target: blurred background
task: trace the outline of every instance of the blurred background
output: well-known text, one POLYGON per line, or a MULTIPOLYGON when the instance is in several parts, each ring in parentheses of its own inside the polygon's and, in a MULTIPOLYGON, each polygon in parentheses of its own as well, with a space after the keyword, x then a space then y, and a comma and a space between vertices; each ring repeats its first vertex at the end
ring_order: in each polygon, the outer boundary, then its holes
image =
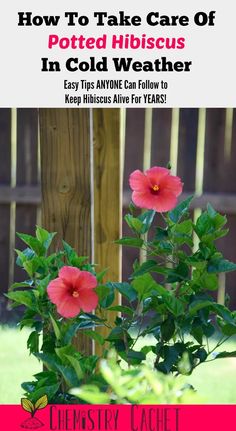
MULTIPOLYGON (((124 165, 123 198, 123 212, 127 211, 130 198, 128 179, 131 172, 136 169, 142 170, 154 165, 165 166, 170 162, 173 175, 179 175, 184 183, 184 197, 195 193, 196 198, 192 207, 193 218, 197 217, 208 201, 219 211, 227 215, 230 235, 218 241, 219 248, 229 260, 236 261, 236 109, 186 109, 149 109, 130 109, 122 110, 123 123, 125 127, 124 165)), ((20 374, 25 373, 30 377, 40 369, 37 361, 32 358, 28 359, 25 349, 26 333, 16 331, 15 325, 22 311, 19 307, 11 310, 4 295, 12 281, 21 281, 25 276, 15 264, 14 249, 23 247, 16 237, 15 232, 34 233, 36 224, 40 224, 41 214, 40 165, 38 114, 37 109, 0 109, 0 316, 1 332, 0 370, 5 370, 1 383, 4 388, 8 387, 6 369, 12 374, 13 366, 20 360, 22 365, 20 374)), ((208 402, 236 402, 236 396, 230 385, 236 386, 236 381, 230 377, 236 369, 236 360, 231 358, 218 365, 212 376, 212 390, 208 402), (229 377, 227 389, 223 393, 221 387, 217 393, 216 377, 220 374, 229 377)), ((226 277, 220 276, 217 298, 220 303, 224 302, 225 294, 230 295, 230 309, 236 309, 236 273, 230 273, 226 277)), ((128 248, 123 251, 123 264, 122 268, 124 280, 128 279, 134 259, 138 256, 136 251, 128 248)), ((18 402, 17 397, 21 392, 19 387, 19 394, 12 390, 3 392, 0 387, 0 402, 18 402)), ((210 371, 209 365, 203 365, 204 370, 198 379, 201 385, 206 384, 206 375, 209 381, 210 371)), ((18 374, 10 380, 21 382, 25 378, 18 374)), ((124 236, 128 231, 124 224, 123 229, 124 236)))

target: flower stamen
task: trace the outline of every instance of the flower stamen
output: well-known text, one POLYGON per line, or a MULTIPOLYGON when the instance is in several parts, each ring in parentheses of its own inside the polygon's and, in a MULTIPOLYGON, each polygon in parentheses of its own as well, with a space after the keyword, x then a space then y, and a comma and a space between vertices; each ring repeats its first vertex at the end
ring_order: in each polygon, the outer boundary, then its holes
POLYGON ((154 192, 156 192, 161 188, 159 186, 155 184, 152 188, 154 192))
POLYGON ((75 290, 72 292, 72 296, 76 298, 79 297, 79 292, 75 290))

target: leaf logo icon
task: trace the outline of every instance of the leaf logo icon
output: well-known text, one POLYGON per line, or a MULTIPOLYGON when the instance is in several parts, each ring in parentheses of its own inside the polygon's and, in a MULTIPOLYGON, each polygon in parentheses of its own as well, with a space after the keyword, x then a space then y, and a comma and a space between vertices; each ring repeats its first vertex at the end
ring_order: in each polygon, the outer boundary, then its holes
POLYGON ((21 405, 23 409, 31 414, 31 418, 25 420, 21 425, 22 428, 31 429, 36 429, 42 427, 44 424, 38 419, 35 416, 36 411, 42 409, 46 407, 48 403, 48 399, 47 395, 44 395, 41 397, 33 404, 32 401, 26 398, 22 398, 21 401, 21 405))

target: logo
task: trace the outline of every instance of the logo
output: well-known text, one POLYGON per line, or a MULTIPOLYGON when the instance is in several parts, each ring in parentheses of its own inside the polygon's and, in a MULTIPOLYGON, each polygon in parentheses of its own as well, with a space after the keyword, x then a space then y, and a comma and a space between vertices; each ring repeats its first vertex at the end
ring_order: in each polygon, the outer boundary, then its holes
POLYGON ((23 409, 31 414, 31 417, 25 420, 24 421, 21 425, 22 428, 29 429, 37 429, 43 427, 44 425, 39 419, 35 417, 35 412, 36 414, 37 410, 42 409, 46 407, 48 403, 48 399, 46 394, 40 398, 33 404, 30 400, 26 398, 22 398, 21 401, 21 405, 23 409))

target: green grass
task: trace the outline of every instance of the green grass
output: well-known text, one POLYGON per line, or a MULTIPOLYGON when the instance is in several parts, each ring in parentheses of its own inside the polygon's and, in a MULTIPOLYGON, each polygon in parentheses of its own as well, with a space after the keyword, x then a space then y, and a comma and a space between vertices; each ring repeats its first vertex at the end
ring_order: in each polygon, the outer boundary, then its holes
MULTIPOLYGON (((34 373, 41 371, 41 365, 33 356, 29 356, 26 346, 27 339, 29 334, 27 330, 20 331, 14 328, 0 327, 0 341, 1 345, 0 354, 0 368, 1 372, 0 385, 0 404, 19 404, 23 392, 20 385, 24 381, 31 381, 34 373)), ((198 392, 203 402, 211 404, 232 403, 236 403, 236 358, 229 358, 227 359, 221 359, 205 364, 200 365, 194 372, 192 376, 187 377, 186 381, 194 386, 198 392)), ((236 350, 236 341, 231 341, 222 346, 221 350, 236 350)))
POLYGON ((25 381, 31 381, 33 375, 41 370, 41 366, 35 357, 29 355, 26 347, 27 339, 29 335, 29 331, 5 327, 0 327, 0 343, 1 347, 0 352, 0 368, 1 372, 0 385, 0 404, 19 404, 23 393, 21 386, 21 383, 25 381))

